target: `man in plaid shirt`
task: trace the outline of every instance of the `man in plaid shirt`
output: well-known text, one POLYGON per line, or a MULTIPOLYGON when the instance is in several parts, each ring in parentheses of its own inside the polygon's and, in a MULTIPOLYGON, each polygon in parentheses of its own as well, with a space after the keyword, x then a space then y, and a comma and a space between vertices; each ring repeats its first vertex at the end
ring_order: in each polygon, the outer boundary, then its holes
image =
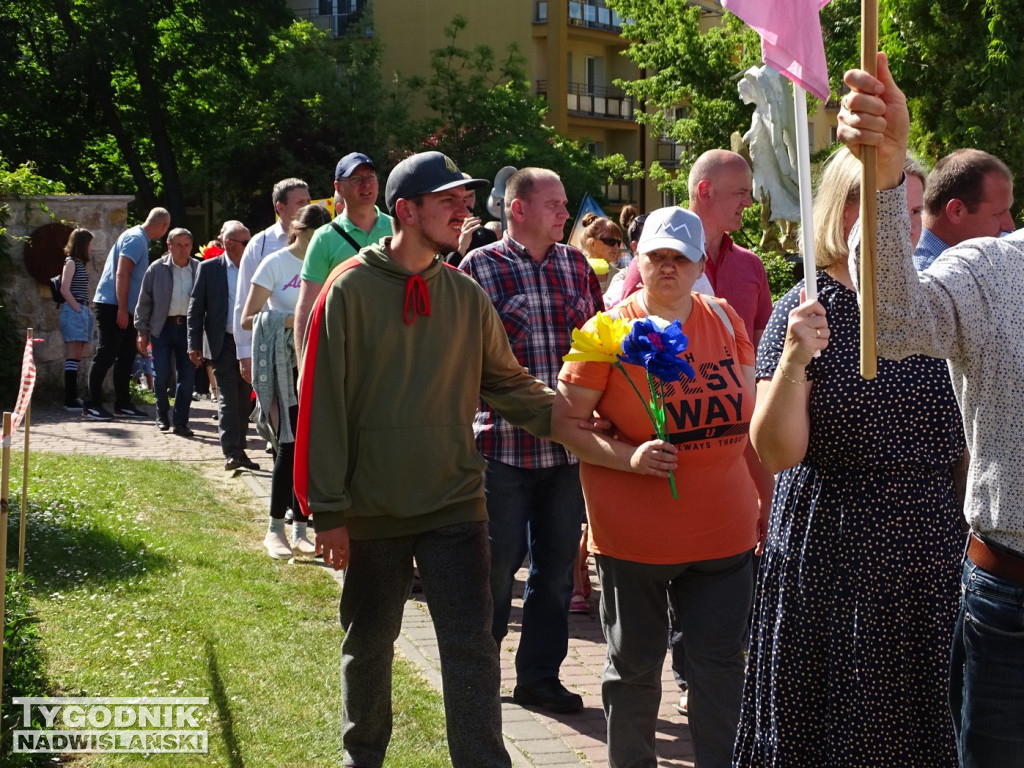
MULTIPOLYGON (((568 648, 568 607, 584 509, 577 459, 558 443, 540 439, 506 422, 483 401, 473 423, 478 447, 487 462, 485 478, 492 560, 490 580, 494 609, 492 633, 498 643, 507 635, 514 575, 529 552, 530 561, 516 662, 517 682, 514 701, 553 712, 572 712, 582 708, 582 697, 566 690, 557 677, 568 648)), ((604 307, 597 277, 579 250, 559 243, 569 216, 564 188, 557 174, 547 169, 525 168, 508 179, 504 200, 508 232, 500 242, 471 251, 459 266, 482 286, 499 313, 517 359, 533 375, 554 389, 564 354, 570 350, 571 332, 604 307)))

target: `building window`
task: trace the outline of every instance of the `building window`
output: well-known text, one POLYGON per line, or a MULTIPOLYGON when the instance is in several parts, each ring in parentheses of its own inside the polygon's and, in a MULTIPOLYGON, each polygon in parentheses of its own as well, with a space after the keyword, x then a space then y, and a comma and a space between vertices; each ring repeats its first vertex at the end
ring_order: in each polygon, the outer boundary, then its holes
POLYGON ((319 0, 319 15, 334 15, 334 4, 333 0, 319 0))
POLYGON ((604 83, 603 68, 603 59, 599 57, 586 56, 585 61, 584 83, 588 94, 594 94, 596 90, 601 89, 604 83))

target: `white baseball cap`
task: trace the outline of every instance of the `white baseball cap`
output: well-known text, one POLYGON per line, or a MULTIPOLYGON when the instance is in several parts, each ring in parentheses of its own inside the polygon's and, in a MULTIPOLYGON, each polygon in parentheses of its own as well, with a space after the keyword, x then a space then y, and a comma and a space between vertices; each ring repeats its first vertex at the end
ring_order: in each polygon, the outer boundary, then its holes
POLYGON ((692 212, 677 206, 656 209, 647 216, 637 247, 638 253, 642 255, 660 249, 669 249, 681 253, 694 262, 698 262, 705 254, 705 239, 703 227, 700 218, 692 212))

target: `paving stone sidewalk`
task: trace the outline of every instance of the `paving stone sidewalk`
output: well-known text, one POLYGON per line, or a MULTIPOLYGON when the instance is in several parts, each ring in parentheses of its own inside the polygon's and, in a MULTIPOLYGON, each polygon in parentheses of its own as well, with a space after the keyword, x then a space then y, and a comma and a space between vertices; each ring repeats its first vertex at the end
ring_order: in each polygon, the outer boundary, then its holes
MULTIPOLYGON (((601 704, 600 685, 605 649, 597 613, 599 588, 592 562, 590 575, 594 585, 590 616, 570 615, 569 652, 562 669, 562 683, 584 697, 583 712, 553 716, 520 708, 510 697, 515 684, 514 661, 518 641, 525 569, 518 573, 509 633, 501 647, 503 728, 514 767, 567 768, 571 766, 607 766, 605 747, 605 723, 601 704)), ((215 419, 216 403, 201 399, 193 404, 191 423, 196 437, 188 439, 157 431, 152 419, 91 422, 55 407, 37 407, 32 411, 30 429, 30 451, 77 453, 138 459, 143 458, 198 463, 213 477, 220 477, 225 484, 243 483, 253 497, 254 519, 259 519, 268 505, 271 459, 264 451, 264 443, 251 433, 247 452, 261 467, 260 472, 224 472, 215 419)), ((687 720, 673 708, 679 697, 667 658, 662 673, 662 699, 659 714, 657 748, 660 768, 695 765, 687 720)), ((441 682, 437 645, 426 603, 416 594, 406 604, 402 633, 396 646, 402 655, 418 666, 429 683, 440 690, 441 682)), ((13 448, 21 451, 24 436, 20 430, 14 437, 13 448)), ((254 523, 254 536, 264 534, 254 523)))

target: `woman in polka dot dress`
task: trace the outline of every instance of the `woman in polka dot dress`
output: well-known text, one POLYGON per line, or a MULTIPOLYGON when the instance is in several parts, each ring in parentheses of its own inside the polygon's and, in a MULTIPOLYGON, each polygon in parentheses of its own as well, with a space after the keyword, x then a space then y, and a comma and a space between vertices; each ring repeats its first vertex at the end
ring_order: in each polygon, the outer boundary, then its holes
MULTIPOLYGON (((956 754, 947 702, 950 647, 958 600, 958 573, 963 544, 960 506, 954 486, 954 470, 966 451, 961 422, 945 362, 919 355, 899 362, 879 359, 877 377, 869 382, 859 376, 859 309, 846 263, 846 237, 858 216, 860 164, 844 149, 829 162, 815 202, 815 238, 819 294, 817 302, 802 301, 802 283, 778 302, 760 345, 757 358, 758 398, 751 437, 765 467, 778 473, 766 544, 759 573, 741 718, 733 765, 826 768, 898 766, 956 767, 956 754)), ((920 199, 920 179, 911 179, 920 199)), ((913 230, 920 233, 920 208, 913 230)))

